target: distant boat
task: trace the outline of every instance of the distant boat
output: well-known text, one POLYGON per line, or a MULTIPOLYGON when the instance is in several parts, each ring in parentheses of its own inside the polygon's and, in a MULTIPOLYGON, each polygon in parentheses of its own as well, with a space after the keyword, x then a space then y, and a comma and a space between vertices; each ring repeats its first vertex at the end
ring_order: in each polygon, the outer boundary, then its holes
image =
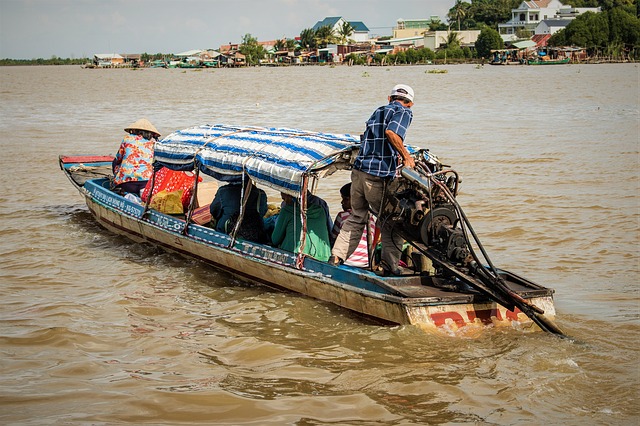
POLYGON ((150 67, 153 68, 166 68, 168 67, 167 63, 161 60, 156 60, 152 62, 150 67))
POLYGON ((565 64, 569 63, 570 59, 571 58, 555 59, 546 59, 546 60, 541 57, 537 59, 529 59, 527 62, 528 65, 552 65, 565 64))
POLYGON ((520 49, 499 49, 495 50, 491 50, 492 56, 492 60, 488 63, 491 65, 521 65, 525 63, 523 59, 521 58, 519 53, 520 49))

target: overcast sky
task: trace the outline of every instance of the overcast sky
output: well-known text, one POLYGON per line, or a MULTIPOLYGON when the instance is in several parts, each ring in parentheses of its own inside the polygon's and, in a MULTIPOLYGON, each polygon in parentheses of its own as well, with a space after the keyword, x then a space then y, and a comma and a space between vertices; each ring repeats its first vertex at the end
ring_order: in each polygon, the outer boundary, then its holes
POLYGON ((58 57, 67 58, 91 57, 97 53, 175 53, 193 49, 217 49, 221 44, 238 43, 247 32, 262 41, 296 37, 304 29, 327 17, 340 16, 349 21, 362 21, 370 30, 372 35, 390 35, 398 19, 426 18, 437 14, 443 21, 456 0, 55 0, 0 0, 0 58, 26 59, 58 57))

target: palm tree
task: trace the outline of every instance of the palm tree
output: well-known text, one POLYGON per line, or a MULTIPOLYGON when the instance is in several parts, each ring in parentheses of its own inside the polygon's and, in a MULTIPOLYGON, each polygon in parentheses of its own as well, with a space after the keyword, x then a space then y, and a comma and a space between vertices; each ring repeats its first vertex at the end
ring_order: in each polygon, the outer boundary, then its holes
POLYGON ((336 38, 331 27, 327 25, 328 26, 323 26, 319 28, 316 32, 315 40, 318 47, 325 47, 329 44, 334 43, 336 38))
POLYGON ((281 40, 277 40, 274 45, 274 49, 277 51, 281 51, 286 50, 286 41, 283 39, 279 39, 281 40))
POLYGON ((285 46, 286 50, 291 51, 295 51, 297 47, 297 43, 296 43, 295 39, 286 39, 285 46))
POLYGON ((354 30, 350 23, 345 21, 338 30, 338 36, 341 43, 342 44, 346 44, 347 41, 352 34, 353 34, 354 30))
POLYGON ((463 21, 467 15, 467 11, 471 4, 465 2, 461 0, 456 0, 454 7, 449 10, 448 17, 449 21, 453 20, 457 21, 458 27, 458 31, 462 30, 461 29, 461 21, 463 21))
POLYGON ((446 48, 459 48, 461 43, 461 40, 457 32, 453 31, 449 31, 447 34, 447 38, 441 37, 442 42, 443 41, 446 46, 446 48))
POLYGON ((309 48, 315 48, 316 46, 316 33, 312 28, 308 28, 301 31, 300 36, 300 45, 309 48))

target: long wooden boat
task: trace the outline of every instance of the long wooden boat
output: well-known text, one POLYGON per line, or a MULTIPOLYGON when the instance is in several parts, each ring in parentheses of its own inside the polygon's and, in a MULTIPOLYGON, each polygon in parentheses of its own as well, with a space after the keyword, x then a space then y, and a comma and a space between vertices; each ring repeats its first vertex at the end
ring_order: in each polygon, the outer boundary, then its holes
MULTIPOLYGON (((190 209, 185 216, 166 215, 111 191, 111 156, 59 156, 60 167, 85 199, 88 208, 99 224, 109 230, 138 242, 151 243, 172 252, 198 259, 242 279, 290 291, 331 303, 387 323, 414 324, 429 330, 484 329, 487 325, 512 327, 525 331, 542 329, 562 336, 561 330, 552 322, 555 315, 553 291, 508 271, 494 268, 455 198, 459 178, 455 171, 443 168, 437 158, 426 150, 408 147, 417 162, 416 169, 403 169, 396 190, 389 195, 387 206, 379 215, 402 214, 405 219, 399 231, 413 247, 412 267, 401 276, 379 276, 369 269, 331 265, 306 256, 222 234, 207 226, 193 223, 191 214, 196 205, 197 179, 190 209), (479 247, 482 257, 475 254, 479 247)), ((156 143, 154 164, 177 170, 190 170, 207 175, 219 181, 252 180, 255 184, 293 195, 305 206, 307 193, 325 177, 339 170, 349 170, 359 148, 360 138, 349 135, 311 132, 296 129, 203 125, 175 132, 156 143)))

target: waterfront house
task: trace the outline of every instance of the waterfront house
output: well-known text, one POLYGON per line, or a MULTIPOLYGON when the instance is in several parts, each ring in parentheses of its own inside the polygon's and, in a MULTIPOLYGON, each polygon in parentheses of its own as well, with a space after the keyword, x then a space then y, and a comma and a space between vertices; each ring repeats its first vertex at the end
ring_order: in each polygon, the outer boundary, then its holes
POLYGON ((431 29, 429 28, 433 22, 440 22, 440 17, 433 15, 427 19, 398 19, 396 25, 393 29, 392 39, 402 39, 425 35, 423 34, 431 29))
POLYGON ((93 60, 94 65, 98 67, 105 68, 120 66, 124 65, 124 57, 119 54, 113 53, 107 54, 95 54, 93 60))
POLYGON ((557 19, 547 19, 543 20, 535 27, 534 34, 537 35, 542 35, 547 34, 551 35, 565 28, 571 21, 571 19, 557 19))
POLYGON ((339 33, 341 27, 348 22, 354 30, 352 35, 349 38, 357 43, 369 42, 369 29, 362 21, 347 21, 341 17, 326 17, 325 19, 316 23, 311 30, 316 31, 320 28, 326 26, 330 27, 336 35, 339 33))
POLYGON ((558 26, 561 24, 567 25, 570 21, 579 15, 588 11, 595 12, 600 12, 601 8, 575 8, 568 5, 564 5, 558 0, 534 0, 530 1, 523 1, 516 9, 512 9, 511 13, 512 17, 508 22, 504 23, 498 24, 498 31, 504 41, 511 41, 518 38, 518 32, 521 35, 526 33, 529 37, 538 33, 538 26, 541 22, 554 19, 556 20, 540 27, 539 31, 554 31, 549 34, 551 34, 565 27, 558 26))

